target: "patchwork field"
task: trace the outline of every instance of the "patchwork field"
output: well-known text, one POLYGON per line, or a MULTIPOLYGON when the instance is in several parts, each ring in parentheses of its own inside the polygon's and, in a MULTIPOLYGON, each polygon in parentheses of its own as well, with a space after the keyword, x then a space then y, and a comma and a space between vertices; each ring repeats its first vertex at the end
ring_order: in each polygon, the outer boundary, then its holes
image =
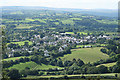
POLYGON ((31 62, 22 63, 14 65, 8 69, 10 69, 15 68, 21 70, 26 69, 24 68, 28 67, 32 70, 44 69, 55 68, 62 68, 57 66, 47 65, 43 64, 39 65, 34 62, 30 61, 31 62))
POLYGON ((78 59, 80 58, 82 60, 86 63, 90 62, 91 63, 97 61, 101 59, 106 59, 110 57, 108 55, 101 52, 100 49, 103 47, 96 47, 94 48, 84 48, 78 49, 74 49, 70 50, 73 52, 70 54, 64 55, 64 57, 60 57, 61 59, 65 61, 66 60, 73 60, 73 58, 78 59))

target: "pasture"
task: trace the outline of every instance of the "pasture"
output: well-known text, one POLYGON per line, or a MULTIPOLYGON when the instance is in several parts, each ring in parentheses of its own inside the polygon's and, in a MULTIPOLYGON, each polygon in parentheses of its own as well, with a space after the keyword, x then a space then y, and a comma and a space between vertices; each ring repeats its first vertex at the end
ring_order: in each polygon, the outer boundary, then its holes
POLYGON ((44 69, 45 70, 51 68, 61 68, 61 67, 49 65, 42 64, 40 65, 32 61, 28 62, 27 62, 14 65, 11 67, 9 67, 9 69, 16 68, 14 69, 22 70, 26 68, 27 67, 28 67, 32 70, 44 69))
MULTIPOLYGON (((12 61, 17 60, 21 58, 25 58, 26 56, 21 56, 19 57, 13 57, 5 59, 3 59, 3 61, 7 61, 14 60, 12 61)), ((26 57, 29 58, 31 57, 31 56, 26 57)))
POLYGON ((74 34, 74 32, 64 32, 67 34, 74 34))
POLYGON ((63 61, 68 60, 73 60, 73 58, 78 59, 80 58, 82 60, 86 63, 90 62, 91 63, 95 62, 101 59, 106 59, 110 57, 108 55, 101 52, 100 49, 103 47, 96 47, 94 48, 84 48, 78 49, 74 49, 70 50, 73 52, 70 54, 65 55, 62 57, 60 57, 63 61))

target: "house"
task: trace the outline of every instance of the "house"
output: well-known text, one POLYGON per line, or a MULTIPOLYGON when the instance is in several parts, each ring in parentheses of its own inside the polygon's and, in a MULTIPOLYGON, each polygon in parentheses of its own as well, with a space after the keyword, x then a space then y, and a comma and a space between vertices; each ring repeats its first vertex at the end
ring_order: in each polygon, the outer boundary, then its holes
POLYGON ((44 52, 44 56, 49 57, 47 56, 51 56, 47 53, 49 53, 46 49, 44 52))
POLYGON ((64 48, 65 48, 68 46, 66 45, 61 46, 64 48))
POLYGON ((93 46, 86 45, 88 46, 83 46, 86 48, 91 48, 93 46))
POLYGON ((59 52, 62 52, 63 50, 61 46, 59 49, 59 52))
POLYGON ((8 54, 8 57, 14 57, 14 55, 15 54, 12 53, 8 54))

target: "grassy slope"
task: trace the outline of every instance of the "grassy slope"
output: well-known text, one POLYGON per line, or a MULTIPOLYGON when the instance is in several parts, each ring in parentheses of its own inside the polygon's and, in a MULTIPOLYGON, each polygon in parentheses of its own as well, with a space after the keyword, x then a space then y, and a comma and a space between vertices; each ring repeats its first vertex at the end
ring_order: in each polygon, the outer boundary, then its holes
POLYGON ((86 63, 90 62, 91 63, 97 61, 101 59, 106 59, 110 57, 108 55, 101 52, 100 49, 102 48, 99 47, 95 47, 97 48, 88 48, 76 49, 72 49, 72 53, 70 54, 68 54, 63 57, 60 58, 65 61, 66 60, 72 60, 74 58, 78 59, 79 58, 85 62, 86 63))
POLYGON ((56 68, 61 68, 61 67, 49 65, 44 65, 46 64, 39 65, 34 62, 30 61, 31 62, 22 63, 14 65, 8 69, 15 68, 21 70, 25 69, 25 67, 28 67, 32 70, 43 69, 56 68))

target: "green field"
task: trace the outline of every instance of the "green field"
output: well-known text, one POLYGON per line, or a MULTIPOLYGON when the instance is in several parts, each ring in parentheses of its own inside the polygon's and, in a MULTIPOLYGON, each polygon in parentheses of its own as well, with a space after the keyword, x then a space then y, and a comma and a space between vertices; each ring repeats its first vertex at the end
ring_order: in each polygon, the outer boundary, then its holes
POLYGON ((80 48, 79 47, 83 48, 83 46, 88 46, 97 47, 98 45, 103 46, 107 46, 104 44, 96 44, 92 45, 94 44, 91 44, 87 45, 77 45, 76 48, 80 48))
MULTIPOLYGON (((7 61, 14 60, 12 61, 17 60, 21 58, 25 58, 27 56, 21 56, 19 57, 13 57, 5 59, 3 59, 3 61, 7 61)), ((28 56, 29 59, 31 56, 28 56)))
POLYGON ((74 32, 64 32, 67 34, 74 34, 74 32))
POLYGON ((47 65, 43 64, 39 65, 37 63, 30 61, 31 62, 22 63, 14 65, 11 67, 8 68, 10 69, 15 68, 19 70, 22 70, 26 68, 27 67, 28 67, 32 70, 44 69, 55 68, 62 68, 57 66, 47 65))
POLYGON ((71 18, 69 19, 76 20, 82 20, 82 18, 71 18))
POLYGON ((57 28, 50 28, 48 29, 52 29, 52 30, 57 28))
POLYGON ((73 25, 75 24, 73 20, 69 19, 65 20, 62 20, 63 25, 64 24, 68 24, 73 25))
MULTIPOLYGON (((32 45, 32 42, 27 40, 26 41, 14 42, 10 42, 14 44, 18 44, 21 45, 19 46, 24 45, 25 42, 28 42, 29 45, 32 45)), ((9 44, 11 43, 7 43, 7 45, 9 44)))
POLYGON ((16 29, 29 29, 33 27, 34 26, 28 26, 24 25, 22 26, 17 26, 16 29))
POLYGON ((54 24, 59 25, 59 22, 54 22, 54 24))
MULTIPOLYGON (((80 34, 86 35, 89 33, 86 32, 76 32, 80 34)), ((90 34, 92 34, 91 32, 90 34)))
POLYGON ((77 45, 76 48, 80 48, 79 47, 83 48, 83 46, 89 46, 96 47, 96 45, 77 45))
POLYGON ((35 21, 35 20, 28 18, 24 19, 27 21, 35 21))
POLYGON ((34 19, 42 23, 46 23, 46 21, 42 19, 34 19))
POLYGON ((105 34, 111 35, 115 34, 119 34, 116 32, 106 32, 105 34))
POLYGON ((101 23, 108 24, 117 24, 119 23, 115 20, 111 21, 109 20, 96 20, 95 18, 96 21, 101 23))
POLYGON ((12 12, 9 14, 24 14, 24 13, 20 11, 15 11, 17 12, 12 12))
MULTIPOLYGON (((66 75, 53 75, 49 76, 28 76, 25 78, 22 79, 31 79, 44 78, 49 78, 54 77, 55 78, 64 77, 66 75)), ((89 76, 87 77, 96 76, 115 76, 116 73, 111 73, 107 74, 84 74, 84 76, 89 76)), ((68 77, 72 77, 77 76, 75 77, 79 76, 82 76, 82 74, 78 75, 67 75, 68 77)), ((85 79, 68 79, 71 80, 87 80, 85 79)), ((117 80, 115 79, 99 79, 102 80, 117 80)), ((67 80, 65 79, 56 79, 59 80, 67 80)), ((50 80, 52 80, 51 78, 50 80)))
POLYGON ((110 63, 97 65, 96 67, 100 67, 98 66, 103 65, 107 67, 111 67, 117 64, 116 63, 115 61, 114 63, 110 63))
POLYGON ((94 48, 84 48, 78 49, 74 49, 70 50, 73 52, 70 54, 64 55, 64 57, 60 57, 61 59, 65 61, 66 60, 72 60, 73 58, 78 59, 80 58, 82 60, 86 63, 91 62, 89 63, 95 62, 101 59, 106 59, 110 57, 108 55, 101 52, 100 49, 103 47, 96 47, 94 48))

